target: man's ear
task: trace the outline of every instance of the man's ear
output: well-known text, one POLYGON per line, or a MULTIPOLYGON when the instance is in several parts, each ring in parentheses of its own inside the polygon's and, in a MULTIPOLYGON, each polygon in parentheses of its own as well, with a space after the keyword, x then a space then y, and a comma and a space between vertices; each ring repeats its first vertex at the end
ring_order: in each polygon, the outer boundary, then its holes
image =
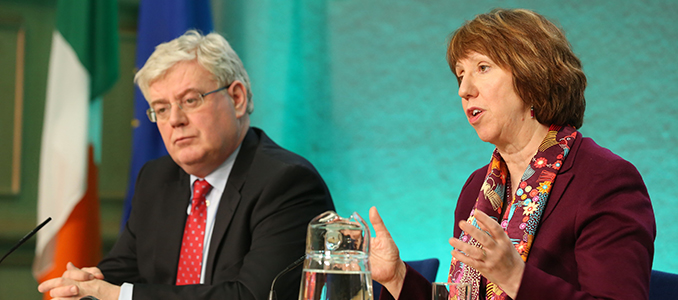
POLYGON ((237 118, 241 117, 247 113, 248 100, 246 88, 244 84, 238 80, 234 80, 230 86, 227 91, 231 98, 237 118))

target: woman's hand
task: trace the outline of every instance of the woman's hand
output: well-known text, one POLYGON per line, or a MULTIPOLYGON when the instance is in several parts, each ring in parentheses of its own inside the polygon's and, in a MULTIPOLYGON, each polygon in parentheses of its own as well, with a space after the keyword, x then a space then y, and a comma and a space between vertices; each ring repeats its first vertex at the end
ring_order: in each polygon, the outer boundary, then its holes
POLYGON ((376 208, 372 207, 369 212, 370 221, 374 229, 376 237, 372 238, 370 248, 370 262, 372 278, 381 284, 397 299, 401 291, 406 271, 406 266, 399 256, 399 251, 389 232, 386 228, 376 208))
POLYGON ((483 246, 479 248, 464 242, 456 238, 450 238, 450 245, 454 247, 452 253, 453 257, 465 264, 469 265, 477 270, 490 281, 496 284, 513 299, 517 296, 525 266, 524 262, 512 243, 499 224, 482 211, 476 210, 475 217, 481 230, 466 221, 462 221, 458 224, 462 230, 467 233, 483 246))

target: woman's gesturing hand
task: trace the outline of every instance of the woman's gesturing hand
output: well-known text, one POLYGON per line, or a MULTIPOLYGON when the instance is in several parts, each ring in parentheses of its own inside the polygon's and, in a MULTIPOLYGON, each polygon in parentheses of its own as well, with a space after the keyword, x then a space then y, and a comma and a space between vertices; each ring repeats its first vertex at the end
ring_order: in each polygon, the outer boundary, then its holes
POLYGON ((399 256, 399 251, 389 232, 385 226, 376 208, 372 207, 369 212, 370 221, 374 229, 376 237, 371 238, 370 253, 370 262, 372 278, 381 284, 397 299, 402 287, 406 271, 406 266, 399 256))
POLYGON ((459 223, 460 229, 468 234, 481 244, 481 247, 475 247, 456 238, 450 238, 450 245, 454 247, 452 254, 454 258, 474 268, 490 281, 496 284, 512 298, 515 298, 519 289, 525 265, 521 257, 508 237, 499 224, 482 211, 476 210, 475 217, 479 225, 480 229, 465 221, 459 223))

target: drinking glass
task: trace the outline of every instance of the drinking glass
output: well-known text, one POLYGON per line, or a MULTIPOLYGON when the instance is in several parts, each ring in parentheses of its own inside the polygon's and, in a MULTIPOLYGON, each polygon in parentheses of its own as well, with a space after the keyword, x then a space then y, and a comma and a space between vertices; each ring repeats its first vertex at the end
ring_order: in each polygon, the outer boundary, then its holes
POLYGON ((470 289, 469 285, 465 283, 443 282, 434 282, 432 285, 433 292, 432 296, 432 300, 470 300, 470 289))

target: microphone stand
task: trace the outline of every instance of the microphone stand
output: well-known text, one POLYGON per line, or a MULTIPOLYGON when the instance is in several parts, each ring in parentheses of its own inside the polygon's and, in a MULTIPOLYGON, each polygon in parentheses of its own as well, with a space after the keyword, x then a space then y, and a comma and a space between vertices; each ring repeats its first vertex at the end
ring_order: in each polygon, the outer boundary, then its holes
POLYGON ((273 282, 272 280, 271 288, 269 294, 268 300, 276 300, 274 288, 276 282, 279 277, 290 271, 303 263, 305 258, 305 254, 288 266, 282 271, 275 276, 273 282))
POLYGON ((13 247, 0 259, 0 263, 13 252, 20 246, 33 236, 39 230, 52 220, 53 219, 49 216, 46 220, 41 223, 35 228, 21 239, 20 239, 18 243, 13 247))

